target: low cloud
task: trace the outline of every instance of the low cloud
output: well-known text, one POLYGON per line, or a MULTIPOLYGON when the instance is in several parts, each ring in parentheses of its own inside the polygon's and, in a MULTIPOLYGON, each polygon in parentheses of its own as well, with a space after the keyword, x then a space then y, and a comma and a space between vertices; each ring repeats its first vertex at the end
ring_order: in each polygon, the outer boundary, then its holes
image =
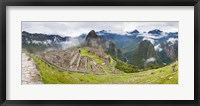
POLYGON ((150 57, 152 58, 147 59, 145 63, 154 62, 156 59, 154 57, 150 57))
POLYGON ((62 47, 63 50, 65 50, 71 47, 77 46, 80 45, 80 41, 76 38, 70 38, 69 41, 62 42, 60 43, 62 47))

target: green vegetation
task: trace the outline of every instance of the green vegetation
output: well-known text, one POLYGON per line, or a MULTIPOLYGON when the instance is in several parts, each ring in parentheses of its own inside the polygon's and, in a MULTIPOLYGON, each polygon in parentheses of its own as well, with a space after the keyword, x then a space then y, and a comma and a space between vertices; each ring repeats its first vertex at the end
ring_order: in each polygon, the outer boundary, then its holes
POLYGON ((112 57, 109 55, 109 60, 110 64, 114 65, 113 64, 115 63, 112 57))
MULTIPOLYGON (((86 49, 81 48, 83 49, 79 49, 81 56, 85 56, 95 60, 95 62, 101 64, 99 63, 103 63, 103 59, 102 61, 101 58, 100 58, 94 54, 90 52, 86 49)), ((106 65, 103 65, 102 64, 101 69, 107 73, 111 73, 112 72, 109 68, 109 65, 105 64, 106 65)), ((113 64, 113 67, 115 63, 111 56, 109 56, 109 60, 112 66, 113 64)), ((88 61, 86 69, 87 68, 89 71, 91 68, 90 63, 88 61)))
POLYGON ((89 70, 91 70, 91 67, 89 62, 87 62, 87 67, 85 67, 89 70))
POLYGON ((162 52, 158 52, 153 44, 148 40, 143 40, 140 38, 135 39, 135 32, 140 33, 136 30, 131 32, 134 36, 123 36, 116 34, 118 36, 113 36, 113 34, 106 34, 106 36, 98 36, 94 30, 91 30, 87 36, 84 34, 80 36, 75 38, 81 42, 81 44, 75 47, 66 48, 64 51, 63 42, 71 41, 71 37, 62 37, 58 35, 34 34, 29 33, 24 31, 22 33, 22 49, 25 53, 28 52, 33 54, 27 54, 33 59, 39 70, 44 83, 47 84, 153 84, 178 84, 178 61, 171 63, 176 60, 178 56, 178 44, 173 46, 169 43, 162 41, 164 43, 159 42, 160 45, 155 45, 162 49, 162 52))
MULTIPOLYGON (((163 64, 155 49, 153 44, 149 41, 147 40, 143 40, 145 41, 141 41, 139 44, 138 48, 136 50, 133 54, 132 62, 134 63, 131 63, 139 67, 140 68, 144 68, 153 67, 149 65, 153 64, 156 64, 160 66, 163 66, 163 64), (148 61, 150 58, 151 60, 151 58, 155 60, 157 61, 148 61)), ((153 68, 155 68, 154 65, 153 68)))
POLYGON ((27 51, 31 53, 35 53, 39 51, 43 51, 48 47, 46 45, 32 44, 28 44, 30 45, 26 44, 28 45, 24 44, 23 43, 22 48, 27 50, 27 51))
POLYGON ((145 71, 155 69, 161 68, 163 66, 159 66, 155 64, 150 64, 149 67, 142 69, 141 70, 145 71))
POLYGON ((139 43, 131 42, 130 44, 125 46, 126 47, 121 48, 122 53, 124 54, 129 53, 133 53, 136 48, 137 48, 138 44, 139 43))
MULTIPOLYGON (((115 74, 97 75, 91 74, 73 73, 69 73, 66 71, 60 71, 54 68, 50 65, 44 61, 39 58, 38 56, 32 55, 31 56, 39 69, 44 83, 47 84, 104 84, 126 84, 130 83, 135 84, 148 84, 152 83, 157 84, 177 84, 178 82, 178 63, 177 61, 167 66, 157 69, 146 71, 135 73, 129 73, 115 74)), ((83 53, 87 54, 87 52, 82 53, 85 54, 83 53)))
POLYGON ((93 53, 89 52, 87 51, 89 50, 83 49, 79 49, 82 56, 86 56, 91 58, 95 60, 95 62, 100 63, 102 63, 102 60, 98 57, 96 57, 93 53))
POLYGON ((127 73, 130 73, 139 72, 139 69, 138 69, 132 65, 125 63, 123 61, 116 59, 115 60, 117 64, 115 65, 115 69, 116 68, 123 71, 127 73))

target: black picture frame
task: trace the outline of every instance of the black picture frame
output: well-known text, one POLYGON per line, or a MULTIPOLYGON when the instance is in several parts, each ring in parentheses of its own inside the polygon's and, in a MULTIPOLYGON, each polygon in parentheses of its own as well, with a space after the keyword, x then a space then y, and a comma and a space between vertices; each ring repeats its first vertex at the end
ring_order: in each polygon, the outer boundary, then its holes
POLYGON ((199 63, 199 47, 200 36, 199 38, 200 32, 200 4, 199 0, 5 0, 1 0, 0 3, 0 34, 1 32, 0 40, 1 44, 0 45, 0 55, 1 61, 0 68, 0 104, 3 106, 23 106, 32 105, 30 106, 37 105, 52 105, 59 106, 70 105, 77 106, 84 105, 82 106, 91 105, 89 106, 96 105, 125 105, 136 106, 138 105, 143 106, 149 105, 155 106, 153 105, 162 106, 169 106, 173 105, 180 106, 199 106, 200 102, 199 97, 200 80, 199 63), (194 100, 6 100, 6 53, 6 7, 8 6, 194 6, 194 38, 195 36, 194 43, 194 57, 195 55, 194 66, 195 70, 194 71, 194 100))

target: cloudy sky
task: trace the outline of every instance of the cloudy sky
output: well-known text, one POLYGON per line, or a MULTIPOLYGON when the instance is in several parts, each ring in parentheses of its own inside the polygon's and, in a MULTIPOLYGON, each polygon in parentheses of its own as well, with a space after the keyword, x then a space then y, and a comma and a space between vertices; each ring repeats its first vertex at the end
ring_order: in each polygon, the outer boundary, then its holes
POLYGON ((114 33, 124 34, 127 32, 132 31, 136 29, 141 32, 147 32, 154 29, 159 29, 165 32, 178 32, 178 22, 22 22, 22 31, 26 31, 32 33, 36 33, 53 34, 57 34, 63 36, 69 36, 74 37, 84 33, 86 34, 91 30, 99 31, 102 30, 108 30, 114 33))

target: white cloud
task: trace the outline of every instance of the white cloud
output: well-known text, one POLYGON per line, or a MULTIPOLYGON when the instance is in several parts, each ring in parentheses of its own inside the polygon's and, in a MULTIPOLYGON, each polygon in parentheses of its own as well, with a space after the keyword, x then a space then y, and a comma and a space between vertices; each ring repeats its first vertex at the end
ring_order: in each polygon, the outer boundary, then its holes
POLYGON ((145 63, 154 62, 156 59, 153 57, 149 58, 148 58, 145 63))
POLYGON ((159 35, 155 35, 157 36, 147 33, 142 33, 139 35, 138 36, 146 37, 145 38, 158 39, 168 36, 166 35, 168 34, 162 33, 159 35))
POLYGON ((165 32, 178 32, 178 22, 125 22, 124 24, 125 28, 124 26, 124 31, 133 31, 131 30, 136 29, 140 31, 141 32, 147 32, 153 29, 159 29, 165 32))
POLYGON ((178 38, 170 38, 166 41, 169 42, 171 42, 173 45, 177 40, 178 42, 178 38))
POLYGON ((165 32, 178 32, 178 22, 22 22, 22 31, 26 31, 32 33, 36 33, 53 34, 57 34, 63 36, 70 36, 74 37, 79 35, 83 33, 87 33, 91 30, 99 31, 102 30, 111 30, 111 32, 115 33, 124 34, 128 31, 132 31, 135 29, 139 30, 141 32, 147 32, 153 29, 159 29, 165 32))
POLYGON ((162 47, 161 49, 160 44, 159 44, 154 47, 156 51, 160 51, 158 52, 162 51, 162 47))
POLYGON ((64 50, 71 47, 76 46, 80 44, 79 40, 74 38, 70 38, 69 41, 61 42, 62 49, 64 50))

